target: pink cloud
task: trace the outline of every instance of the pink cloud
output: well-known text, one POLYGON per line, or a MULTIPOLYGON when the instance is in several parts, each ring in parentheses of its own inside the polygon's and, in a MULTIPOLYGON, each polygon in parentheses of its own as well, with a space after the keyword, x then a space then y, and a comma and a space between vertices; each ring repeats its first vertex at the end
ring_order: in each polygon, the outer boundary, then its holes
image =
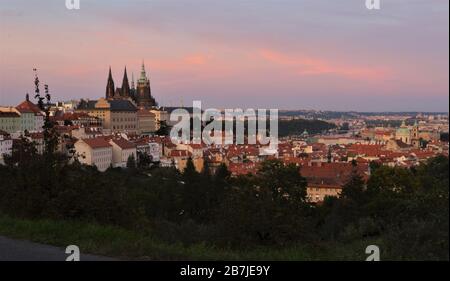
POLYGON ((190 65, 203 65, 207 63, 210 60, 211 56, 207 55, 200 54, 198 55, 192 55, 185 57, 183 61, 187 64, 190 65))
POLYGON ((267 61, 279 65, 291 68, 294 73, 298 75, 334 75, 352 79, 375 80, 381 79, 388 76, 389 71, 381 67, 373 68, 348 65, 341 65, 335 62, 325 60, 314 57, 302 55, 287 55, 273 50, 263 49, 258 52, 260 56, 267 61))

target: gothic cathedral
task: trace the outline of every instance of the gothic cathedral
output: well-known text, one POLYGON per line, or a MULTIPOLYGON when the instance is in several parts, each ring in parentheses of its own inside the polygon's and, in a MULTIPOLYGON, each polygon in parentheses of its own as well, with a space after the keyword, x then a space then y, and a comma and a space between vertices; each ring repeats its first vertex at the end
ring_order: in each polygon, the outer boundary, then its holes
POLYGON ((106 99, 131 99, 138 107, 143 108, 149 108, 157 106, 156 102, 154 98, 151 94, 150 81, 146 75, 145 66, 143 62, 140 75, 135 88, 134 77, 132 77, 131 87, 128 79, 126 66, 125 69, 121 88, 115 88, 114 81, 112 77, 111 67, 109 70, 109 74, 106 89, 106 99))

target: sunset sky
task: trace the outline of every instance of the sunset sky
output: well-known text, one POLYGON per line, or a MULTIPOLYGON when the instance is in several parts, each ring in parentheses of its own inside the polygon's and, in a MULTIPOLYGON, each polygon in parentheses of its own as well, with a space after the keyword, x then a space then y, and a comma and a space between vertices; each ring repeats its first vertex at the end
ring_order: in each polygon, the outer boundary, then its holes
POLYGON ((33 68, 37 67, 42 81, 48 84, 55 100, 82 98, 96 99, 104 96, 109 65, 111 65, 116 86, 120 86, 125 64, 130 78, 132 71, 137 78, 143 59, 151 81, 152 93, 160 104, 170 106, 191 105, 193 100, 201 100, 205 106, 223 108, 248 107, 270 108, 375 111, 449 111, 449 0, 381 0, 381 10, 367 10, 363 0, 81 0, 81 10, 66 10, 65 0, 0 0, 0 105, 17 105, 28 92, 33 93, 33 68))

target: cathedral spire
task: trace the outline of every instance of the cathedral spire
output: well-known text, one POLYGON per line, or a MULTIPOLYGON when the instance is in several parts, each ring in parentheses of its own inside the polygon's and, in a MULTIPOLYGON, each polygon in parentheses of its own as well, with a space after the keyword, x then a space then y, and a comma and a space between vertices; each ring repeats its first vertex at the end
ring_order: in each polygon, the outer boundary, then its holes
POLYGON ((144 61, 143 59, 142 64, 140 78, 138 79, 142 82, 145 82, 147 79, 145 67, 144 61))
POLYGON ((109 98, 113 98, 114 96, 115 91, 114 80, 113 82, 111 67, 109 67, 109 72, 107 84, 106 89, 106 95, 105 95, 107 99, 109 98))
POLYGON ((134 72, 132 72, 132 75, 131 88, 132 89, 134 90, 135 88, 134 76, 134 72))
POLYGON ((127 74, 127 70, 125 65, 124 75, 122 85, 122 89, 121 87, 122 92, 122 96, 125 97, 130 97, 130 88, 128 79, 127 74))

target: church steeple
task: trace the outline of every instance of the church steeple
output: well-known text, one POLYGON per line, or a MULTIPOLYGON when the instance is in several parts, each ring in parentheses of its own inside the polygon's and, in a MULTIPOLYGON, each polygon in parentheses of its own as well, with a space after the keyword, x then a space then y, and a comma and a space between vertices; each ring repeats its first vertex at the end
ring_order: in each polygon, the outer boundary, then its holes
POLYGON ((403 120, 400 127, 404 128, 407 127, 406 124, 405 120, 403 120))
POLYGON ((140 82, 146 82, 147 80, 146 72, 145 67, 144 60, 142 63, 140 76, 139 81, 140 82))
POLYGON ((132 74, 131 89, 134 90, 135 88, 134 75, 133 71, 132 74))
POLYGON ((138 78, 137 83, 135 95, 135 99, 137 103, 140 107, 149 108, 156 105, 156 101, 155 100, 152 96, 151 94, 150 81, 148 78, 146 73, 144 61, 143 60, 140 75, 139 80, 138 78))
POLYGON ((115 89, 114 82, 112 77, 111 66, 109 69, 109 74, 106 89, 106 95, 105 95, 108 100, 108 98, 112 98, 114 97, 115 89))
POLYGON ((125 66, 123 81, 122 84, 122 89, 121 87, 122 92, 122 96, 125 97, 130 97, 130 88, 128 79, 127 74, 127 70, 125 66))

